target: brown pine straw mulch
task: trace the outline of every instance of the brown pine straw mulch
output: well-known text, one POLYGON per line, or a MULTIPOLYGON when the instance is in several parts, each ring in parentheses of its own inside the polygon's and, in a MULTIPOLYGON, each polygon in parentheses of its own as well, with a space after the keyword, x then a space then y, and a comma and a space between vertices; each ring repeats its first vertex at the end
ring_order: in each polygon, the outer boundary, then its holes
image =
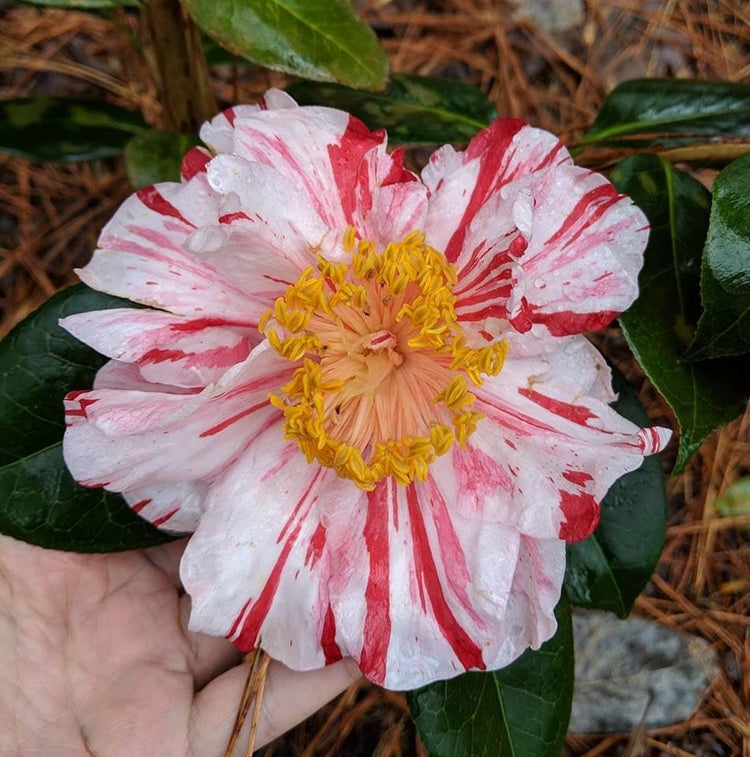
MULTIPOLYGON (((559 134, 571 145, 580 137, 604 97, 620 80, 642 76, 697 77, 735 81, 750 80, 750 9, 740 0, 588 0, 579 23, 566 32, 546 32, 516 14, 510 0, 374 0, 356 4, 377 30, 390 57, 392 70, 462 79, 478 85, 495 102, 500 114, 518 116, 559 134)), ((750 757, 750 575, 749 516, 720 517, 713 506, 732 482, 750 473, 750 412, 705 443, 682 475, 668 479, 669 523, 666 549, 649 587, 636 603, 636 613, 707 639, 720 655, 722 669, 687 722, 635 734, 569 736, 566 749, 569 755, 740 755, 750 757)), ((88 260, 102 226, 131 190, 120 159, 78 164, 39 164, 0 155, 0 334, 57 290, 75 280, 73 268, 88 260)), ((109 19, 92 14, 18 6, 0 8, 0 85, 3 99, 34 94, 85 95, 142 111, 150 123, 159 123, 160 108, 149 63, 132 43, 143 35, 136 18, 117 11, 109 19)), ((409 757, 422 753, 402 695, 358 683, 323 711, 262 751, 266 755, 409 757)), ((220 103, 253 101, 270 85, 284 85, 285 76, 245 66, 224 66, 213 69, 215 93, 220 103)), ((612 330, 599 343, 637 385, 654 422, 669 422, 670 414, 612 330)), ((674 443, 663 457, 668 470, 674 458, 674 443)), ((715 172, 703 170, 699 177, 709 185, 715 172)))

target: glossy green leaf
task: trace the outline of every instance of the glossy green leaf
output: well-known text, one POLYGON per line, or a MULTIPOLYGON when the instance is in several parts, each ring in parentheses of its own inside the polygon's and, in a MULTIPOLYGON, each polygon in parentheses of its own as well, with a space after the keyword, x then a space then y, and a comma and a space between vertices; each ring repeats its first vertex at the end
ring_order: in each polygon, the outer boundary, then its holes
POLYGON ((138 7, 140 0, 22 0, 24 3, 37 6, 65 8, 73 10, 95 10, 122 7, 138 7))
MULTIPOLYGON (((666 499, 664 478, 658 454, 644 459, 640 468, 625 475, 613 484, 602 502, 600 523, 595 533, 586 540, 568 545, 565 580, 565 591, 574 606, 613 611, 621 617, 627 617, 636 598, 647 584, 663 549, 666 533, 666 499)), ((620 414, 642 427, 650 425, 649 419, 636 394, 618 371, 613 370, 613 386, 619 397, 613 406, 620 414)))
POLYGON ((107 157, 121 153, 129 139, 147 128, 139 114, 101 101, 46 96, 10 99, 0 102, 0 151, 32 160, 47 161, 79 161, 107 157))
POLYGON ((701 295, 704 311, 699 321, 696 336, 682 359, 694 361, 750 352, 750 153, 730 164, 716 178, 708 233, 703 256, 701 288, 701 295))
POLYGON ((699 182, 655 155, 635 155, 620 163, 611 176, 619 191, 629 194, 644 211, 651 222, 651 233, 639 281, 640 293, 638 299, 619 319, 623 332, 634 354, 652 383, 672 408, 680 427, 680 441, 675 470, 680 471, 700 445, 711 433, 737 415, 743 407, 742 394, 733 369, 720 363, 685 364, 680 360, 692 337, 700 310, 699 289, 697 282, 702 249, 708 226, 710 194, 699 182))
POLYGON ((308 82, 298 82, 287 89, 300 104, 308 105, 317 104, 341 108, 361 119, 370 129, 384 128, 388 131, 390 143, 414 145, 465 142, 496 117, 497 113, 493 105, 480 90, 463 82, 411 75, 392 75, 387 93, 382 94, 357 90, 339 85, 308 82))
POLYGON ((750 136, 750 86, 745 84, 684 79, 636 79, 624 82, 613 90, 603 104, 591 128, 584 138, 581 144, 632 145, 646 145, 655 143, 670 146, 698 141, 703 142, 718 136, 750 136))
POLYGON ((73 313, 121 306, 123 301, 80 285, 61 292, 19 324, 0 344, 0 532, 46 547, 80 551, 112 551, 162 543, 170 538, 133 513, 119 495, 79 487, 68 474, 62 458, 61 441, 64 430, 63 398, 70 390, 90 387, 96 372, 105 359, 72 337, 58 325, 58 319, 73 313))
POLYGON ((467 673, 451 680, 434 683, 408 694, 408 702, 422 741, 430 757, 560 757, 570 714, 573 689, 573 643, 570 610, 567 601, 561 600, 556 610, 558 632, 537 651, 528 650, 510 666, 495 672, 485 673, 467 673))
POLYGON ((341 82, 355 87, 381 89, 385 84, 388 68, 386 55, 371 28, 356 16, 347 0, 180 0, 200 28, 225 48, 260 65, 316 80, 341 82))
POLYGON ((189 135, 150 130, 134 137, 126 144, 124 153, 127 173, 134 187, 138 189, 165 181, 179 181, 182 158, 188 150, 199 142, 197 135, 189 135))

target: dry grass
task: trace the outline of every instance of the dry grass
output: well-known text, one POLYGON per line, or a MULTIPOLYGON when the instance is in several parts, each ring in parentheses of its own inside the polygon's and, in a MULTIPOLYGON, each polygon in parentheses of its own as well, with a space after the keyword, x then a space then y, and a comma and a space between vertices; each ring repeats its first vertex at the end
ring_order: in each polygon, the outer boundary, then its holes
MULTIPOLYGON (((588 0, 581 23, 565 34, 548 35, 514 15, 512 4, 498 0, 372 0, 359 5, 382 37, 394 70, 461 78, 477 84, 496 104, 500 114, 517 116, 556 132, 571 144, 583 133, 606 93, 621 80, 641 76, 691 76, 739 81, 750 79, 750 14, 741 0, 588 0)), ((707 442, 682 475, 669 479, 670 519, 667 546, 650 588, 637 602, 636 612, 708 639, 719 653, 724 669, 689 720, 671 727, 634 735, 569 736, 567 748, 570 755, 750 755, 750 654, 748 517, 719 519, 713 505, 737 477, 750 473, 750 415, 746 414, 707 442)), ((42 165, 0 156, 0 275, 1 334, 61 286, 74 281, 73 268, 87 261, 100 228, 130 189, 120 160, 74 165, 42 165)), ((159 123, 161 116, 150 62, 133 43, 143 36, 134 18, 118 12, 110 19, 88 14, 21 7, 0 9, 0 83, 3 98, 39 93, 89 95, 142 111, 149 123, 159 123)), ((334 704, 265 750, 264 755, 367 755, 391 757, 422 754, 402 696, 360 684, 355 685, 334 704)), ((282 75, 229 65, 214 70, 214 90, 221 103, 253 100, 270 85, 285 83, 282 75)), ((601 344, 641 387, 641 396, 657 422, 670 415, 631 360, 607 338, 601 344)), ((701 177, 710 184, 711 172, 701 177)))

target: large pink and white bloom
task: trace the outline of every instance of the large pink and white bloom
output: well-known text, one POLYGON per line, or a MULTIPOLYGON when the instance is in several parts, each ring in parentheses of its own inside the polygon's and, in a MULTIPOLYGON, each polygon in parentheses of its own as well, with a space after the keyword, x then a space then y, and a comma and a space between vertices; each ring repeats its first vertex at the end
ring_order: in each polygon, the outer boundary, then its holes
POLYGON ((597 525, 600 501, 612 483, 666 443, 668 431, 638 428, 608 407, 614 397, 607 365, 581 332, 604 327, 633 301, 648 231, 645 216, 602 177, 575 165, 557 138, 514 119, 498 120, 476 136, 462 153, 446 145, 434 154, 420 179, 402 166, 402 151, 386 152, 385 138, 338 109, 299 107, 285 93, 271 90, 260 105, 234 107, 204 126, 200 135, 209 149, 193 148, 184 159, 181 183, 158 184, 129 198, 102 232, 98 250, 79 276, 89 286, 148 306, 80 314, 63 319, 64 328, 110 358, 91 389, 67 397, 66 461, 78 482, 122 492, 134 509, 157 526, 193 533, 182 560, 181 578, 192 599, 192 629, 230 638, 243 650, 258 644, 294 669, 311 669, 351 655, 371 681, 393 688, 411 688, 472 669, 497 669, 552 636, 563 575, 565 541, 586 538, 597 525))

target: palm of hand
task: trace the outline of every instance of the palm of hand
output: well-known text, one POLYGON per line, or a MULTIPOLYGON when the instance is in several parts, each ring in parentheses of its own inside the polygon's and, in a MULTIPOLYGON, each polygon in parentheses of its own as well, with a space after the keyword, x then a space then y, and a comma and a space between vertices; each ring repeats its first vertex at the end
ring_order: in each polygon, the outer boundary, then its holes
POLYGON ((0 563, 1 643, 15 650, 14 658, 0 672, 3 711, 10 713, 11 732, 3 735, 12 750, 36 749, 43 753, 141 754, 157 745, 161 754, 189 754, 189 726, 197 664, 196 653, 180 623, 178 589, 166 573, 141 552, 106 555, 81 555, 44 551, 15 542, 7 544, 0 563))
MULTIPOLYGON (((234 666, 240 657, 227 641, 186 632, 189 598, 180 594, 176 570, 182 545, 174 544, 146 551, 106 555, 83 555, 47 551, 0 536, 0 752, 6 754, 129 756, 143 755, 212 757, 221 753, 229 733, 246 673, 246 665, 234 666)), ((265 740, 291 726, 350 682, 356 676, 349 665, 337 671, 326 670, 302 674, 272 668, 266 705, 275 697, 274 690, 286 685, 286 710, 266 717, 265 740)))

